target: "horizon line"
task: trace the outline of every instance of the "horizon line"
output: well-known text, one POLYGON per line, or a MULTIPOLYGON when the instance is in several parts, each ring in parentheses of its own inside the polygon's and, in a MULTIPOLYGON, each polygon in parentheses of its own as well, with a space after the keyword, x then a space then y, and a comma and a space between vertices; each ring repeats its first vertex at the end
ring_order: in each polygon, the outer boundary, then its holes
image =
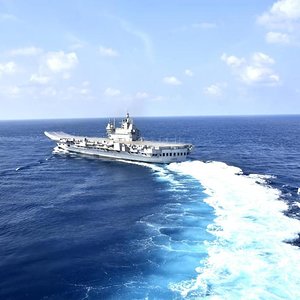
MULTIPOLYGON (((264 117, 291 116, 300 116, 300 113, 294 113, 296 114, 288 113, 286 114, 244 114, 222 115, 183 115, 161 116, 134 116, 134 118, 183 118, 202 117, 264 117)), ((62 117, 56 118, 31 118, 9 119, 0 119, 0 122, 11 121, 45 121, 50 120, 48 121, 55 120, 79 120, 96 119, 123 118, 124 116, 109 117, 109 116, 105 117, 101 116, 103 117, 70 117, 60 118, 62 117)))

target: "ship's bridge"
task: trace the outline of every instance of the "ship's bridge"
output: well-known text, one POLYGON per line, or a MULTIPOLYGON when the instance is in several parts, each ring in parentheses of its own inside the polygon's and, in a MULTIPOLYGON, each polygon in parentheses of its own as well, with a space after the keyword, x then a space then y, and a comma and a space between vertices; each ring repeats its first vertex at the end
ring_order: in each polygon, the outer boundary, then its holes
POLYGON ((115 124, 110 121, 107 126, 106 128, 107 134, 109 139, 116 141, 136 141, 140 139, 140 132, 133 123, 133 121, 130 117, 128 112, 126 118, 122 120, 121 125, 121 127, 115 127, 115 124))

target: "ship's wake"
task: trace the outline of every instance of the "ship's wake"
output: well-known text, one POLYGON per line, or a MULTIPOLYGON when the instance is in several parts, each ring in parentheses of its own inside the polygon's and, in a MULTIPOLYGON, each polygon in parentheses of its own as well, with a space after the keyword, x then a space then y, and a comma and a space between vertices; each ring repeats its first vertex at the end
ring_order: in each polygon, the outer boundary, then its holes
MULTIPOLYGON (((300 249, 286 242, 296 239, 300 230, 300 221, 287 217, 284 213, 288 208, 287 204, 282 200, 280 191, 267 184, 271 177, 256 174, 244 175, 241 169, 219 162, 190 161, 181 163, 174 163, 167 166, 155 166, 148 164, 139 164, 143 166, 152 168, 157 179, 168 181, 176 193, 182 190, 186 190, 183 196, 188 195, 190 177, 197 181, 204 190, 204 197, 199 195, 199 206, 206 203, 213 209, 212 214, 198 231, 202 229, 203 235, 208 234, 213 238, 202 241, 202 248, 195 239, 194 231, 184 231, 184 242, 189 245, 185 250, 190 253, 201 252, 205 257, 194 266, 194 275, 184 280, 170 280, 168 285, 170 290, 184 298, 197 299, 202 297, 212 299, 300 299, 300 277, 299 273, 300 265, 300 249)), ((158 229, 160 234, 167 237, 168 231, 159 227, 159 218, 150 217, 144 219, 147 225, 158 229)), ((160 244, 174 252, 174 239, 169 238, 166 245, 160 235, 160 244)), ((188 222, 188 214, 181 214, 181 223, 188 222)), ((184 266, 173 268, 179 273, 184 266)), ((178 223, 178 219, 173 220, 178 223)))
MULTIPOLYGON (((300 250, 289 242, 297 238, 300 231, 300 221, 286 216, 284 212, 288 209, 288 205, 282 200, 280 191, 270 186, 271 176, 255 174, 245 175, 241 169, 221 162, 213 162, 191 161, 161 165, 119 160, 124 163, 138 165, 151 169, 156 180, 165 182, 168 186, 167 191, 174 195, 174 202, 167 203, 163 209, 154 214, 146 215, 138 222, 149 234, 146 240, 134 241, 138 250, 153 254, 148 262, 155 270, 147 280, 144 276, 134 284, 132 282, 124 284, 124 299, 134 298, 143 281, 145 294, 156 295, 161 287, 167 287, 173 298, 200 299, 300 299, 300 250)), ((164 296, 170 297, 170 293, 164 296)))
POLYGON ((167 168, 174 172, 194 177, 205 189, 207 196, 204 201, 214 208, 215 218, 213 223, 207 226, 207 230, 215 237, 214 241, 206 243, 208 256, 196 270, 198 275, 195 279, 171 284, 170 288, 179 292, 183 296, 202 296, 210 294, 223 299, 276 299, 280 298, 289 299, 298 299, 300 295, 299 287, 300 281, 299 271, 300 265, 300 254, 299 249, 284 242, 294 240, 300 231, 300 224, 298 220, 289 218, 282 213, 289 208, 280 198, 280 191, 269 186, 268 181, 269 177, 255 174, 245 176, 241 169, 219 162, 207 162, 196 161, 177 164, 172 164, 167 168))
POLYGON ((0 171, 0 176, 13 175, 20 171, 26 170, 37 167, 42 165, 52 158, 53 157, 51 154, 51 156, 41 159, 36 160, 20 166, 14 167, 16 168, 11 168, 5 169, 0 171))
POLYGON ((52 155, 50 156, 42 159, 36 160, 38 161, 33 161, 27 164, 20 166, 15 169, 15 171, 19 171, 28 169, 39 166, 45 163, 53 157, 52 155))

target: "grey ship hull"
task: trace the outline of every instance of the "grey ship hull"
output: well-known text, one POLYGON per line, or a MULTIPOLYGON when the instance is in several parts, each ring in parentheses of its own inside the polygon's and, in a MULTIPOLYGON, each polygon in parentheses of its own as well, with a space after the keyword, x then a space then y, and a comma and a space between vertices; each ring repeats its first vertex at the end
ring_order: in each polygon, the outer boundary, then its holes
POLYGON ((181 162, 186 160, 186 156, 170 157, 147 157, 140 154, 136 154, 119 151, 119 152, 112 150, 108 151, 99 149, 95 149, 79 148, 75 146, 71 146, 67 147, 62 144, 58 144, 58 148, 63 151, 67 153, 74 153, 84 155, 94 156, 99 157, 111 159, 123 160, 140 162, 151 163, 165 164, 175 162, 181 162))
POLYGON ((75 153, 85 155, 95 156, 112 159, 125 160, 149 163, 160 163, 160 164, 185 161, 192 148, 191 144, 168 143, 149 141, 134 141, 118 142, 105 138, 98 138, 70 135, 63 132, 45 132, 45 135, 57 143, 58 149, 67 153, 75 153))

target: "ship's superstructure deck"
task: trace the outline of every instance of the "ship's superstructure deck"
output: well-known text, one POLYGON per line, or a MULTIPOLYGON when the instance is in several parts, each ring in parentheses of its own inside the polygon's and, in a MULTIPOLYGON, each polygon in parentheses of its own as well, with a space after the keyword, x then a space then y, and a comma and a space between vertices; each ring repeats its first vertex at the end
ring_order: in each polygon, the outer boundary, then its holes
MULTIPOLYGON (((73 142, 71 141, 81 142, 85 141, 87 142, 98 143, 102 143, 104 142, 108 144, 112 142, 109 138, 99 137, 91 137, 72 135, 62 132, 45 132, 46 137, 47 136, 51 139, 55 141, 64 141, 62 140, 73 142)), ((178 148, 183 147, 188 144, 173 142, 155 141, 139 140, 137 141, 122 141, 122 143, 126 144, 130 144, 138 146, 146 146, 166 148, 178 148)))

